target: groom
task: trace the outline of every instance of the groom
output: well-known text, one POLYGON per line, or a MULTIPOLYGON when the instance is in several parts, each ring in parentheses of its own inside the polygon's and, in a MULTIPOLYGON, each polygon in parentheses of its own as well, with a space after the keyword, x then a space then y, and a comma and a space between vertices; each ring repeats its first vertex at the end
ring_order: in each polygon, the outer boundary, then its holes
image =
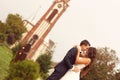
MULTIPOLYGON (((74 68, 73 65, 75 63, 77 52, 78 51, 76 47, 74 47, 70 49, 67 53, 63 60, 55 66, 55 70, 54 71, 46 80, 60 80, 61 77, 65 75, 64 74, 70 69, 74 69, 72 70, 76 72, 78 71, 78 68, 74 68)), ((87 51, 90 46, 90 43, 86 40, 82 40, 84 41, 81 41, 80 45, 81 49, 81 54, 82 52, 83 51, 87 51)))

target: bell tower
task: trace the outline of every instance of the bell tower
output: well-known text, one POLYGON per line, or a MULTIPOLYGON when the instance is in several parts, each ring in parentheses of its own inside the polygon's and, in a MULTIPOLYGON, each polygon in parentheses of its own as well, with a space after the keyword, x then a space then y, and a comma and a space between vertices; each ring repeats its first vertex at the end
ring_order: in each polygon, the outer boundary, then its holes
POLYGON ((19 51, 18 52, 16 56, 16 60, 19 60, 20 56, 22 59, 28 58, 26 59, 30 59, 35 53, 35 52, 39 47, 44 40, 45 38, 51 30, 52 29, 54 25, 61 16, 65 11, 68 7, 68 4, 69 0, 55 0, 48 10, 35 25, 28 33, 21 42, 23 46, 21 50, 19 51), (22 56, 24 53, 25 55, 24 57, 22 56))

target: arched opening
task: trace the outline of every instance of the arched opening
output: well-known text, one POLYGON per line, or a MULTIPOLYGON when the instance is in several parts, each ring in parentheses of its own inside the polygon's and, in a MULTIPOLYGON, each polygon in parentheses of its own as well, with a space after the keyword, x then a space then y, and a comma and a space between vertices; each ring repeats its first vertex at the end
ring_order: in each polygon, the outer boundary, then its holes
POLYGON ((55 9, 53 11, 47 19, 48 22, 52 22, 51 21, 58 12, 58 11, 59 10, 55 9))

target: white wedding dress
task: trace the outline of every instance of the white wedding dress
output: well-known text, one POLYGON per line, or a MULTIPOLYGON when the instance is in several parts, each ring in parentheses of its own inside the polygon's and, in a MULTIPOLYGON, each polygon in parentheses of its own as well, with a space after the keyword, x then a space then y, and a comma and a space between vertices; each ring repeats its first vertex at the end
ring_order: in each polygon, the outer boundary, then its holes
POLYGON ((59 80, 80 80, 80 73, 81 69, 82 69, 86 66, 83 64, 74 64, 73 67, 78 67, 79 68, 79 72, 75 72, 71 69, 66 72, 66 74, 59 80))

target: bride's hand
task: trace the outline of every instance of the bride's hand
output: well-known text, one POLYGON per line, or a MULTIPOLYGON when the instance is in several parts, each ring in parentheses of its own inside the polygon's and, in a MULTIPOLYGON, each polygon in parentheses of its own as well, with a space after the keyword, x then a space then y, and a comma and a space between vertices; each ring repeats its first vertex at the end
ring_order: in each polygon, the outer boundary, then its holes
POLYGON ((79 68, 78 67, 74 67, 73 71, 75 72, 79 72, 79 68))

